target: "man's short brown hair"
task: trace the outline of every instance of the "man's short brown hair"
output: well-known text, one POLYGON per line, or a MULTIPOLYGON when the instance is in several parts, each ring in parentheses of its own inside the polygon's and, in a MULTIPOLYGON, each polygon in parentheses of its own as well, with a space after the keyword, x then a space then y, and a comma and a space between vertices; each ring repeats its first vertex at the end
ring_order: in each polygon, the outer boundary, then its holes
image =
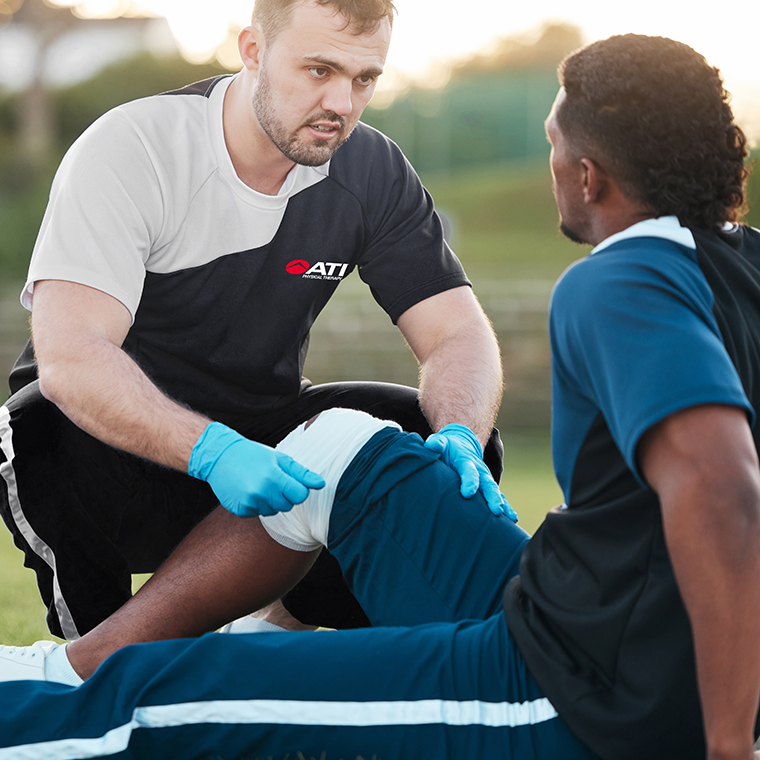
MULTIPOLYGON (((395 9, 392 0, 312 0, 319 5, 333 7, 337 13, 346 18, 347 24, 357 34, 372 33, 386 17, 392 26, 395 9)), ((289 22, 293 8, 296 4, 306 0, 255 0, 252 23, 260 25, 266 39, 271 42, 289 22)))

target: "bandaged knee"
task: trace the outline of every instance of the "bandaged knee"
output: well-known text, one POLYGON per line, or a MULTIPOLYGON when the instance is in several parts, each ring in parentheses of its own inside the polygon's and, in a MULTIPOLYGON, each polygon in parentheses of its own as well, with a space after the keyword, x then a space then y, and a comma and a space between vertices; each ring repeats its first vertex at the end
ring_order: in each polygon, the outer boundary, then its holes
POLYGON ((306 500, 289 511, 259 518, 266 531, 275 541, 292 550, 307 552, 327 545, 330 517, 337 486, 344 472, 364 445, 380 430, 389 427, 402 430, 396 422, 378 419, 364 412, 337 408, 322 412, 315 420, 302 424, 281 441, 276 448, 311 470, 321 475, 326 483, 324 488, 310 491, 306 500))

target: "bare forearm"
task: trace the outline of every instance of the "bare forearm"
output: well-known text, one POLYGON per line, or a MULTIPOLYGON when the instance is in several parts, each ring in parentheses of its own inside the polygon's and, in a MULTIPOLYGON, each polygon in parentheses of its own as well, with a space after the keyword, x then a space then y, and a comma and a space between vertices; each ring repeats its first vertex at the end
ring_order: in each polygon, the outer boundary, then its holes
POLYGON ((490 329, 479 328, 450 337, 421 365, 420 378, 420 403, 432 427, 437 430, 450 423, 466 424, 484 445, 491 432, 501 400, 503 383, 500 357, 497 343, 490 329))
POLYGON ((639 450, 643 474, 660 498, 666 540, 674 572, 691 623, 696 657, 696 666, 708 751, 708 760, 745 760, 752 757, 753 731, 760 698, 760 576, 760 466, 744 410, 720 405, 703 405, 672 414, 645 435, 639 450))
POLYGON ((490 434, 501 399, 503 381, 499 348, 491 325, 469 287, 463 286, 440 293, 417 304, 401 315, 397 324, 420 364, 420 403, 433 429, 437 431, 449 423, 456 423, 468 426, 484 445, 490 434))
POLYGON ((32 317, 32 333, 39 370, 41 392, 77 425, 95 437, 113 446, 170 467, 186 471, 192 448, 209 421, 173 402, 158 389, 121 347, 131 325, 131 315, 123 304, 111 296, 93 288, 67 281, 45 280, 35 283, 32 317))
POLYGON ((41 390, 72 421, 91 435, 113 446, 178 470, 186 471, 192 447, 208 424, 209 420, 175 403, 161 392, 122 349, 110 343, 103 342, 87 350, 86 356, 59 358, 40 368, 41 390))
MULTIPOLYGON (((697 672, 710 760, 750 757, 760 689, 760 586, 760 526, 757 521, 735 513, 736 497, 728 504, 721 501, 717 494, 684 492, 682 496, 685 501, 680 517, 671 517, 666 524, 669 551, 692 625, 696 655, 697 672)), ((744 493, 745 503, 760 502, 760 487, 753 493, 744 493)))

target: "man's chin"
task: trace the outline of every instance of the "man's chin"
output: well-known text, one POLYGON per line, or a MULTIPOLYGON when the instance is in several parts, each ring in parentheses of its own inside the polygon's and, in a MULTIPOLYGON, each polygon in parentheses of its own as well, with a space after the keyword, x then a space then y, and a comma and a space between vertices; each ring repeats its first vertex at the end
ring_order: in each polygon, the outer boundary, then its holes
POLYGON ((561 233, 568 239, 576 244, 585 245, 590 243, 580 235, 568 227, 565 223, 561 222, 559 228, 561 233))
POLYGON ((321 166, 328 162, 334 155, 338 148, 346 142, 348 136, 342 136, 338 135, 328 142, 321 140, 312 143, 298 142, 294 142, 284 147, 280 146, 280 149, 286 157, 295 163, 306 166, 321 166))
POLYGON ((308 166, 321 166, 328 162, 332 157, 339 146, 332 147, 321 146, 318 148, 312 148, 301 146, 292 146, 284 150, 280 149, 287 158, 297 164, 308 166))

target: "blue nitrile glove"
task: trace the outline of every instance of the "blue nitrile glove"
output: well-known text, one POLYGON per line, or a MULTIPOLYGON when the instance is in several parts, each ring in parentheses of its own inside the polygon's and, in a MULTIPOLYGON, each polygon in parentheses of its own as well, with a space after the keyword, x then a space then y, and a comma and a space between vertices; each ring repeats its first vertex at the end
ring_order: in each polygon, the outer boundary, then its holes
POLYGON ((246 438, 221 423, 211 422, 196 443, 192 451, 188 468, 189 475, 209 483, 220 502, 231 513, 243 517, 272 514, 289 510, 296 504, 306 500, 310 488, 319 489, 325 486, 323 478, 298 463, 290 457, 274 449, 246 438))
POLYGON ((483 461, 481 446, 476 436, 468 427, 458 424, 449 424, 426 439, 425 446, 441 454, 443 460, 458 473, 461 479, 460 493, 466 498, 471 498, 478 490, 482 492, 492 513, 507 516, 516 523, 518 519, 517 514, 500 491, 489 470, 483 461))

